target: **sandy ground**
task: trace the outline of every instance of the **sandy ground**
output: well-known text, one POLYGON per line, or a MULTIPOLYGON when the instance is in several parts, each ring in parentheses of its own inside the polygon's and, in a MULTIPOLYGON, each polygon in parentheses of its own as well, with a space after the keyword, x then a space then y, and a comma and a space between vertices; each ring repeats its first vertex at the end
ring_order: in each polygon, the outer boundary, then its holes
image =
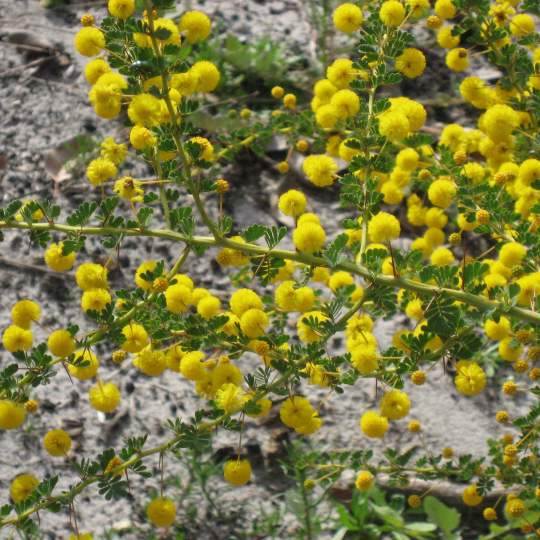
MULTIPOLYGON (((82 75, 83 61, 73 52, 71 42, 80 16, 87 8, 81 3, 66 11, 44 11, 35 0, 0 0, 0 36, 21 29, 63 50, 62 64, 56 73, 50 65, 20 69, 27 60, 12 46, 0 44, 0 72, 13 71, 2 79, 0 90, 0 155, 6 166, 0 170, 0 202, 27 195, 53 197, 66 213, 84 199, 95 197, 83 180, 56 191, 45 167, 45 154, 63 141, 82 134, 97 136, 119 128, 96 119, 86 99, 87 86, 82 75)), ((60 473, 59 488, 67 488, 75 479, 66 464, 43 454, 40 439, 48 428, 64 427, 75 439, 74 456, 91 455, 96 448, 119 447, 125 437, 148 433, 150 446, 166 437, 164 417, 188 419, 200 403, 189 382, 169 372, 157 379, 143 377, 129 364, 118 368, 108 361, 108 350, 97 348, 103 364, 103 378, 120 382, 123 399, 120 410, 106 418, 89 407, 87 399, 88 382, 71 383, 62 369, 47 387, 37 389, 35 397, 41 402, 41 413, 31 418, 20 432, 0 434, 0 504, 7 499, 10 480, 21 471, 32 471, 40 476, 60 473)), ((429 381, 423 388, 408 388, 413 405, 411 415, 425 425, 426 441, 434 451, 450 445, 458 452, 484 453, 487 439, 501 433, 493 418, 499 406, 496 394, 486 394, 471 400, 458 399, 450 378, 437 366, 430 375, 429 381)), ((81 317, 72 274, 59 275, 44 269, 41 250, 30 246, 27 235, 7 233, 0 252, 0 286, 2 290, 0 329, 9 324, 9 307, 23 296, 37 300, 43 307, 43 329, 37 332, 39 338, 45 337, 47 329, 73 322, 88 330, 92 325, 81 317)), ((189 3, 217 16, 234 31, 248 38, 257 35, 285 36, 289 47, 297 48, 310 38, 302 1, 209 1, 189 3)), ((321 413, 326 424, 313 438, 314 444, 325 449, 378 447, 360 434, 357 424, 360 414, 374 402, 374 386, 360 382, 343 396, 326 398, 321 413)), ((133 501, 110 503, 98 496, 95 489, 88 490, 76 500, 81 530, 95 531, 97 539, 107 527, 143 523, 141 509, 156 481, 152 479, 143 484, 133 480, 133 501)), ((241 185, 243 198, 232 197, 229 205, 238 227, 258 221, 275 223, 275 213, 268 211, 269 202, 275 201, 277 180, 274 172, 261 170, 255 179, 240 167, 229 171, 232 185, 241 185)), ((254 471, 257 481, 232 493, 218 481, 225 507, 239 505, 248 516, 258 513, 258 498, 269 508, 283 507, 283 481, 272 481, 262 458, 254 471)), ((134 268, 143 260, 154 257, 171 261, 175 254, 163 241, 126 241, 120 269, 111 275, 113 288, 130 286, 134 268)), ((202 262, 190 258, 186 264, 197 285, 208 287, 224 298, 229 280, 207 256, 202 262)), ((278 422, 249 423, 244 441, 253 454, 264 457, 275 445, 278 422)), ((313 210, 329 218, 328 234, 333 236, 338 218, 347 214, 326 196, 310 192, 313 210)), ((45 539, 68 538, 68 520, 65 512, 40 515, 45 539)), ((389 440, 402 449, 413 443, 404 421, 392 424, 389 440)), ((410 324, 403 318, 376 324, 376 334, 383 349, 398 324, 410 324)), ((78 260, 104 260, 105 252, 90 238, 78 260)), ((180 512, 181 520, 190 506, 197 508, 199 521, 204 521, 205 503, 196 496, 184 500, 180 512)), ((216 524, 210 524, 187 538, 226 538, 216 524)), ((220 434, 214 442, 214 450, 226 452, 236 444, 233 436, 220 434)), ((288 538, 294 524, 290 515, 285 510, 278 538, 288 538)), ((185 479, 185 469, 169 460, 167 472, 185 479)), ((8 354, 0 350, 0 367, 11 361, 8 354)), ((145 538, 147 533, 132 533, 124 538, 145 538)), ((246 368, 255 360, 247 358, 242 362, 246 368)), ((157 458, 148 467, 157 467, 157 458)), ((322 391, 311 394, 322 398, 322 391)), ((9 537, 0 531, 0 539, 9 537)))

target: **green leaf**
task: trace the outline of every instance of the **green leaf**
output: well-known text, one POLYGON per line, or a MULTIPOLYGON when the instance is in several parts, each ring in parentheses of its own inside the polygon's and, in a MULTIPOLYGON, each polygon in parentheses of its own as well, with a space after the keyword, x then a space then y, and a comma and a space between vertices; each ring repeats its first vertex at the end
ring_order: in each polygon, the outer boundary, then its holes
POLYGON ((342 259, 341 254, 347 243, 348 238, 346 234, 342 233, 324 250, 322 254, 324 258, 329 264, 331 267, 335 267, 342 259))
POLYGON ((450 538, 452 531, 458 527, 460 523, 460 515, 458 511, 446 505, 434 497, 432 496, 426 496, 423 501, 423 508, 431 522, 441 529, 445 538, 450 538))
POLYGON ((283 226, 279 227, 273 227, 265 231, 264 236, 266 242, 269 248, 272 249, 279 244, 280 241, 286 236, 287 232, 287 227, 283 226))
POLYGON ((250 226, 242 233, 242 237, 248 242, 253 242, 261 237, 266 233, 267 229, 265 226, 259 224, 255 224, 250 226))

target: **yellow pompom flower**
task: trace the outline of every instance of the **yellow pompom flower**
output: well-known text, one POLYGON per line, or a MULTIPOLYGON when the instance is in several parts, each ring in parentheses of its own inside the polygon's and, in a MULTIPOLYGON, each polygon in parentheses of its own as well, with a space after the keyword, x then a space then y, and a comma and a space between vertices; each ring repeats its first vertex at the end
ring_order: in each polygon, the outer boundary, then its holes
POLYGON ((112 137, 106 137, 102 142, 100 146, 101 150, 101 157, 106 159, 112 162, 116 165, 120 165, 125 159, 127 154, 127 146, 123 144, 116 143, 112 137))
POLYGON ((286 399, 282 404, 280 408, 280 419, 286 426, 295 429, 297 429, 304 425, 308 424, 311 420, 315 411, 308 399, 301 396, 295 395, 286 399))
POLYGON ((449 69, 456 72, 460 72, 466 70, 469 66, 469 58, 467 49, 463 48, 456 48, 449 51, 446 56, 446 64, 449 69))
POLYGON ((256 309, 263 310, 263 302, 257 293, 249 289, 242 288, 235 291, 230 298, 230 306, 233 313, 239 317, 250 309, 256 309))
POLYGON ((314 94, 320 101, 321 105, 328 104, 332 96, 336 93, 338 89, 327 79, 321 79, 314 84, 313 90, 314 94))
POLYGON ((10 488, 10 494, 11 500, 15 503, 19 503, 27 499, 31 495, 34 490, 40 483, 37 477, 32 474, 20 474, 11 481, 10 488))
POLYGON ((54 457, 62 457, 66 455, 71 448, 72 444, 71 438, 67 432, 61 429, 55 429, 47 432, 43 439, 43 445, 48 454, 54 457))
POLYGON ((368 225, 368 235, 371 242, 380 243, 388 242, 398 238, 401 230, 399 221, 393 215, 383 211, 381 211, 371 218, 368 225))
POLYGON ((462 499, 466 506, 473 507, 477 506, 481 504, 483 500, 483 496, 477 493, 477 488, 476 484, 471 484, 464 489, 462 493, 462 499))
POLYGON ((64 329, 60 329, 52 332, 49 336, 47 343, 49 351, 55 356, 64 358, 72 354, 75 349, 75 342, 70 332, 64 329))
POLYGON ((328 67, 326 72, 327 78, 335 87, 339 89, 348 87, 353 80, 357 78, 358 73, 353 66, 353 62, 351 60, 343 58, 338 58, 328 67))
POLYGON ((323 313, 319 311, 310 311, 305 313, 298 319, 297 326, 297 330, 299 339, 305 343, 309 343, 319 341, 321 337, 318 332, 305 322, 309 319, 313 319, 320 323, 328 320, 328 317, 323 313))
POLYGON ((161 104, 158 98, 148 93, 141 93, 133 97, 128 107, 128 116, 132 123, 146 127, 158 126, 161 113, 161 104))
POLYGON ((305 158, 302 166, 305 174, 310 182, 319 187, 324 187, 332 185, 335 181, 338 168, 337 164, 331 157, 324 155, 312 155, 305 158))
POLYGON ((144 262, 140 264, 135 273, 134 281, 137 286, 138 287, 144 290, 151 290, 153 280, 147 280, 142 276, 148 273, 154 272, 157 266, 158 262, 154 260, 150 260, 144 262))
POLYGON ((284 93, 284 89, 280 86, 274 86, 271 90, 271 95, 276 99, 280 99, 283 97, 284 93))
POLYGON ((340 31, 346 33, 351 33, 357 30, 361 25, 363 21, 363 14, 361 9, 357 5, 350 3, 345 3, 338 6, 333 13, 333 21, 336 28, 340 31))
POLYGON ((519 125, 520 121, 518 113, 510 106, 502 104, 496 104, 489 108, 483 116, 482 127, 491 140, 498 142, 504 141, 510 137, 512 133, 519 125))
POLYGON ((240 327, 243 333, 248 337, 253 339, 264 335, 269 323, 268 315, 261 309, 252 308, 244 312, 240 317, 240 327))
POLYGON ((176 505, 171 499, 160 497, 152 500, 148 505, 146 510, 146 514, 150 523, 157 527, 170 527, 174 522, 176 518, 176 505))
POLYGON ((293 242, 296 248, 301 252, 308 253, 312 253, 320 251, 324 246, 326 239, 326 234, 322 226, 315 223, 306 222, 300 225, 293 231, 293 242))
POLYGON ((2 336, 2 341, 4 348, 8 351, 13 353, 16 352, 26 351, 32 348, 33 338, 32 331, 28 329, 25 329, 15 325, 11 325, 7 327, 2 336))
POLYGON ((41 308, 35 301, 24 299, 15 303, 11 311, 11 316, 15 325, 25 329, 29 329, 32 322, 38 322, 41 315, 41 308))
POLYGON ((457 10, 452 0, 437 0, 435 3, 434 10, 437 16, 442 20, 451 19, 456 16, 457 10))
POLYGON ((121 395, 117 386, 111 382, 104 382, 98 381, 98 383, 89 390, 89 400, 92 407, 96 410, 105 413, 111 413, 117 408, 121 400, 121 395))
POLYGON ((392 27, 396 27, 401 24, 405 17, 405 9, 402 3, 397 0, 386 0, 381 6, 379 12, 379 17, 382 22, 387 26, 392 27))
POLYGON ((100 264, 90 263, 82 263, 77 269, 75 273, 75 277, 78 287, 85 291, 98 288, 102 289, 106 289, 109 287, 108 280, 108 272, 106 268, 100 264))
POLYGON ((69 270, 73 267, 76 257, 76 253, 73 251, 63 256, 63 241, 58 243, 52 243, 47 249, 44 254, 44 259, 47 266, 54 271, 61 272, 69 270))
POLYGON ((433 252, 430 257, 430 261, 432 265, 439 266, 446 266, 452 264, 455 260, 453 253, 447 248, 443 247, 437 247, 433 252))
POLYGON ((178 314, 186 312, 193 301, 192 291, 186 286, 177 282, 177 284, 169 286, 165 292, 165 296, 167 309, 173 313, 178 314))
POLYGON ((505 267, 511 268, 520 264, 524 258, 527 252, 527 248, 521 244, 516 242, 512 242, 503 245, 499 252, 499 259, 505 267))
POLYGON ((104 310, 106 306, 112 302, 111 296, 108 290, 104 289, 92 289, 83 292, 81 299, 81 307, 83 311, 95 311, 100 312, 104 310))
POLYGON ((83 349, 76 352, 74 358, 73 363, 67 365, 70 375, 80 380, 87 380, 93 378, 96 374, 100 365, 99 360, 89 349, 83 349))
POLYGON ((415 78, 420 76, 424 72, 426 65, 426 60, 424 55, 420 50, 413 48, 405 48, 402 54, 396 57, 395 62, 395 69, 409 78, 415 78))
POLYGON ((369 375, 377 370, 379 365, 378 356, 376 346, 370 343, 360 343, 354 346, 351 351, 351 363, 360 374, 365 376, 369 375))
POLYGON ((185 354, 182 358, 180 364, 180 371, 183 376, 192 381, 201 381, 205 379, 206 375, 206 370, 204 366, 205 354, 199 351, 192 351, 185 354))
POLYGON ((102 31, 92 26, 88 26, 80 29, 75 36, 74 41, 74 45, 77 51, 83 56, 90 57, 95 56, 101 52, 105 46, 105 37, 102 31))
POLYGON ((305 195, 301 192, 295 189, 291 189, 280 196, 278 204, 279 210, 284 214, 289 216, 296 217, 304 213, 307 202, 305 195))
POLYGON ((391 109, 383 113, 379 118, 379 133, 385 137, 392 141, 399 141, 405 138, 409 133, 411 128, 409 120, 404 113, 396 110, 392 111, 391 109))
POLYGON ((149 129, 145 127, 140 125, 136 125, 131 129, 130 134, 130 142, 135 149, 140 150, 144 150, 156 146, 157 140, 155 136, 149 129))
POLYGON ((212 62, 206 61, 198 61, 189 70, 194 79, 195 85, 195 91, 200 92, 212 92, 218 86, 220 79, 220 73, 217 67, 212 62))
POLYGON ((412 148, 405 148, 398 153, 396 157, 396 166, 400 169, 406 171, 412 171, 417 168, 420 160, 420 156, 416 150, 412 148))
POLYGON ((133 365, 146 375, 151 376, 158 376, 162 374, 167 367, 167 358, 163 351, 157 350, 153 350, 148 346, 139 352, 133 361, 133 365))
POLYGON ((391 420, 398 420, 406 416, 409 412, 411 404, 409 397, 405 392, 395 389, 393 389, 385 393, 380 402, 380 411, 383 416, 391 420))
POLYGON ((202 317, 207 320, 208 320, 215 316, 219 313, 221 306, 220 299, 212 295, 207 295, 206 297, 200 300, 197 304, 197 313, 202 317))
POLYGON ((448 49, 452 49, 458 46, 460 42, 460 35, 452 35, 453 26, 442 26, 437 33, 437 41, 439 45, 443 48, 448 49))
POLYGON ((86 175, 90 183, 94 186, 98 186, 113 178, 117 173, 116 165, 110 160, 102 157, 94 159, 90 162, 86 170, 86 175))
POLYGON ((125 351, 135 353, 140 351, 149 344, 149 336, 145 329, 141 324, 131 323, 122 328, 122 336, 125 338, 120 347, 125 351))
POLYGON ((518 343, 514 346, 512 337, 504 337, 499 343, 498 352, 502 359, 509 362, 514 362, 518 360, 523 350, 522 345, 518 343))
POLYGON ((227 461, 224 466, 224 479, 233 486, 241 486, 250 481, 252 473, 251 463, 245 459, 236 459, 227 461))
POLYGON ((315 119, 318 125, 325 129, 333 129, 339 119, 337 109, 329 103, 319 106, 315 113, 315 119))
POLYGON ((23 405, 7 399, 0 399, 0 430, 5 430, 16 429, 22 425, 26 417, 26 410, 23 405))
POLYGON ((108 0, 108 9, 110 14, 114 17, 124 20, 130 17, 134 13, 135 9, 135 0, 108 0))
POLYGON ((442 177, 431 183, 428 189, 428 198, 432 204, 440 208, 445 209, 450 206, 457 192, 456 184, 452 180, 442 177))
POLYGON ((383 438, 389 426, 387 418, 374 411, 367 411, 361 416, 360 425, 362 431, 367 437, 374 438, 383 438))
POLYGON ((90 61, 85 67, 84 72, 86 80, 89 84, 94 85, 103 74, 112 72, 109 64, 105 60, 100 58, 95 59, 90 61))
POLYGON ((526 13, 522 13, 513 17, 510 22, 510 31, 514 36, 519 37, 523 37, 529 35, 535 31, 535 22, 532 16, 526 13))
POLYGON ((330 100, 330 106, 333 107, 338 118, 343 119, 354 117, 360 111, 360 99, 356 93, 348 89, 341 89, 333 94, 330 100))
POLYGON ((526 509, 525 503, 521 499, 517 498, 512 498, 507 501, 505 505, 505 511, 508 516, 513 519, 519 518, 525 513, 526 509))
POLYGON ((372 473, 366 470, 361 470, 358 474, 355 480, 355 487, 361 491, 368 491, 372 487, 374 480, 372 473))
POLYGON ((456 365, 456 376, 454 382, 459 393, 466 396, 473 396, 479 394, 484 388, 486 384, 486 375, 484 371, 477 363, 472 361, 460 360, 456 365))
POLYGON ((211 29, 211 21, 207 15, 199 11, 187 11, 181 17, 179 23, 179 30, 185 34, 189 43, 194 44, 205 40, 210 35, 211 29))
POLYGON ((144 191, 141 186, 142 186, 142 181, 136 180, 129 176, 124 176, 116 181, 114 185, 113 190, 120 198, 124 199, 133 203, 141 202, 143 201, 144 191))
POLYGON ((215 395, 215 399, 216 405, 226 413, 232 415, 240 411, 249 399, 249 396, 243 391, 241 387, 236 384, 231 382, 226 383, 221 385, 215 395))
POLYGON ((484 324, 484 330, 487 336, 491 339, 496 341, 500 341, 508 337, 511 333, 511 324, 509 319, 501 315, 498 322, 494 320, 487 320, 484 324))

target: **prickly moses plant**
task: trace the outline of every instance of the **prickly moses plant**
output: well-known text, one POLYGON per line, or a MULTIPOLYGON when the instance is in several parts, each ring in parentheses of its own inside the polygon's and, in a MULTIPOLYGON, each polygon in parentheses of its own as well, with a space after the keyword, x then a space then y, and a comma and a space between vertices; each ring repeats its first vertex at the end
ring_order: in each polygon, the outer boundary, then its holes
MULTIPOLYGON (((540 525, 527 518, 528 511, 539 507, 538 448, 540 381, 538 330, 540 319, 540 47, 534 19, 540 15, 536 0, 439 0, 369 1, 338 5, 332 15, 334 27, 346 35, 349 53, 331 59, 324 78, 315 82, 310 107, 279 86, 271 89, 276 108, 268 115, 242 110, 240 128, 208 140, 190 120, 220 83, 220 71, 211 61, 194 59, 211 31, 211 21, 202 12, 188 11, 176 19, 166 17, 173 0, 146 0, 144 12, 135 11, 134 0, 108 0, 109 16, 98 23, 91 14, 84 16, 74 44, 81 56, 92 57, 85 69, 91 105, 98 117, 123 121, 129 128, 129 143, 106 138, 87 169, 88 190, 96 190, 96 202, 85 202, 69 216, 48 200, 13 201, 0 211, 0 230, 18 229, 43 249, 46 266, 59 273, 73 268, 88 328, 82 329, 65 322, 52 329, 35 326, 40 320, 39 299, 24 299, 11 306, 12 324, 3 330, 3 361, 0 376, 0 429, 6 438, 40 410, 33 391, 66 369, 74 380, 93 380, 87 399, 95 410, 111 414, 122 401, 118 381, 101 379, 100 362, 128 363, 148 377, 183 377, 193 382, 201 406, 193 418, 171 418, 164 423, 170 435, 155 447, 148 447, 144 433, 117 449, 101 449, 79 461, 70 455, 71 439, 64 430, 50 428, 42 442, 51 459, 73 467, 80 479, 64 492, 54 488, 58 477, 17 476, 11 484, 11 502, 0 509, 0 527, 36 530, 38 512, 75 507, 79 493, 96 482, 105 498, 126 497, 128 474, 148 475, 147 459, 207 445, 218 428, 238 433, 238 457, 225 463, 223 477, 235 487, 251 481, 251 464, 241 456, 244 424, 278 409, 281 422, 301 437, 309 437, 325 424, 319 403, 310 397, 310 386, 322 387, 329 397, 362 386, 375 389, 378 405, 371 410, 353 410, 366 445, 348 453, 340 466, 310 478, 311 485, 332 483, 345 466, 357 472, 356 489, 367 491, 383 472, 396 485, 414 477, 435 481, 450 479, 464 484, 463 504, 483 507, 486 521, 505 514, 528 532, 540 525), (382 438, 395 421, 422 438, 422 426, 409 415, 414 409, 406 388, 424 383, 434 369, 443 370, 465 402, 489 388, 510 402, 519 394, 529 394, 530 412, 520 418, 499 410, 496 421, 513 425, 517 436, 490 442, 489 456, 452 458, 425 449, 425 455, 399 454, 389 448, 380 459, 373 457, 369 441, 382 438), (221 169, 246 148, 262 153, 272 134, 285 136, 292 150, 302 153, 305 179, 321 190, 333 190, 350 213, 337 236, 329 238, 303 192, 291 189, 279 197, 279 209, 295 227, 269 227, 254 223, 244 230, 232 230, 232 220, 222 209, 230 186, 221 169), (401 80, 422 77, 427 58, 414 44, 414 30, 423 26, 445 51, 447 70, 456 71, 466 122, 446 125, 435 139, 423 104, 395 92, 401 80), (131 289, 111 290, 108 269, 127 237, 150 237, 168 241, 177 261, 141 260, 131 289), (232 278, 228 293, 218 296, 192 282, 189 266, 202 257, 213 257, 232 278), (372 332, 375 320, 404 313, 408 322, 394 335, 391 346, 383 350, 372 332), (500 79, 491 82, 462 74, 480 54, 500 72, 500 79), (110 255, 108 264, 100 265, 84 256, 87 237, 96 235, 110 255), (151 180, 133 178, 123 164, 128 151, 154 169, 151 180), (493 507, 482 503, 496 485, 511 491, 493 507), (345 335, 343 354, 329 354, 327 344, 334 335, 345 335), (242 373, 236 363, 248 351, 260 358, 242 373), (99 342, 108 345, 111 359, 98 358, 94 349, 99 342), (294 249, 280 247, 290 235, 294 249), (189 193, 191 205, 178 204, 189 193)), ((176 503, 164 492, 147 504, 147 518, 155 527, 169 527, 175 522, 176 503)), ((288 160, 278 163, 279 173, 288 174, 288 160)))

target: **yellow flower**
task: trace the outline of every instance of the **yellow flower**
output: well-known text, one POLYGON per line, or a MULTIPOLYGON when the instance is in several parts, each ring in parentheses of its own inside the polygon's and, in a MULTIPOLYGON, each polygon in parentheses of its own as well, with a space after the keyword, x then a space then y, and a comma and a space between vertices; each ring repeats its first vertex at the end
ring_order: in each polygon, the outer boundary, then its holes
POLYGON ((462 499, 465 504, 470 507, 477 506, 483 502, 483 496, 479 495, 477 491, 477 487, 476 484, 471 484, 464 489, 462 495, 462 499))
POLYGON ((235 486, 241 486, 247 483, 251 479, 252 469, 249 461, 245 459, 236 459, 227 461, 224 466, 224 477, 227 482, 235 486))
POLYGON ((357 5, 350 3, 345 3, 338 6, 333 13, 333 21, 336 28, 340 31, 346 33, 351 33, 357 30, 361 25, 363 21, 363 15, 361 10, 357 5))
POLYGON ((379 133, 385 137, 392 141, 399 141, 405 138, 409 133, 411 128, 410 123, 407 117, 403 112, 388 110, 379 117, 379 133))
POLYGON ((230 298, 230 306, 233 313, 239 317, 250 309, 256 309, 263 310, 263 304, 261 299, 257 293, 249 289, 242 288, 235 291, 230 298))
POLYGON ((535 31, 535 22, 532 16, 526 13, 522 13, 513 17, 510 22, 510 30, 512 34, 517 37, 523 37, 529 35, 535 31))
POLYGON ((158 126, 161 113, 161 105, 160 100, 151 94, 147 93, 142 93, 133 97, 128 108, 128 114, 129 118, 133 124, 140 125, 146 127, 158 126))
POLYGON ((233 383, 229 382, 228 383, 222 384, 216 392, 215 399, 217 406, 226 413, 231 415, 240 411, 249 399, 249 396, 243 391, 241 387, 233 383))
POLYGON ((381 211, 371 218, 368 225, 368 235, 371 242, 382 243, 397 239, 400 234, 400 223, 394 216, 384 211, 381 211))
POLYGON ((158 527, 169 527, 174 523, 176 516, 176 505, 171 499, 159 497, 152 500, 147 507, 146 512, 149 522, 158 527))
POLYGON ((139 352, 133 361, 133 363, 140 371, 149 376, 158 376, 162 374, 167 367, 167 358, 163 351, 158 350, 154 350, 147 346, 139 352))
POLYGON ((486 375, 483 369, 475 362, 471 361, 462 360, 456 363, 456 370, 455 385, 459 393, 466 396, 473 396, 479 394, 484 388, 486 384, 486 375))
POLYGON ((406 48, 401 55, 397 56, 395 60, 395 65, 397 70, 409 78, 415 78, 419 76, 424 72, 426 65, 426 60, 424 55, 420 50, 413 48, 406 48))
POLYGON ((339 89, 348 87, 353 80, 357 78, 357 73, 351 60, 343 58, 338 58, 328 67, 326 72, 327 78, 335 87, 339 89))
POLYGON ((131 323, 122 328, 122 334, 125 339, 120 346, 124 351, 136 353, 142 350, 149 342, 149 337, 145 329, 141 324, 131 323))
POLYGON ((71 438, 67 432, 61 429, 55 429, 46 433, 43 439, 43 444, 46 451, 53 457, 63 457, 68 453, 72 445, 72 441, 71 438))
POLYGON ((62 357, 66 357, 72 354, 75 349, 75 343, 71 334, 68 330, 63 329, 54 331, 49 335, 47 343, 49 351, 55 356, 62 357))
POLYGON ((128 18, 134 13, 135 9, 135 0, 108 0, 108 9, 110 14, 114 17, 124 20, 128 18))
POLYGON ((449 51, 446 56, 446 65, 453 71, 460 72, 466 70, 469 66, 469 60, 468 51, 464 48, 456 48, 449 51))
POLYGON ((86 80, 89 84, 94 85, 103 74, 111 72, 111 69, 108 63, 104 60, 100 58, 95 59, 90 61, 85 67, 84 72, 86 80))
POLYGON ((83 349, 76 352, 72 363, 67 365, 70 375, 80 380, 87 380, 93 378, 96 374, 100 365, 99 359, 88 349, 83 349))
POLYGON ((379 17, 382 22, 387 26, 396 27, 400 25, 404 19, 405 15, 405 9, 402 3, 397 0, 387 0, 383 2, 379 11, 379 17))
POLYGON ((324 155, 312 155, 305 158, 303 164, 303 170, 310 182, 319 187, 324 187, 332 185, 335 181, 338 168, 337 164, 331 157, 324 155))
POLYGON ((83 311, 96 311, 100 312, 104 310, 108 304, 112 302, 111 296, 108 290, 104 289, 92 289, 83 292, 81 299, 81 306, 83 311))
POLYGON ((180 371, 185 378, 194 381, 200 381, 204 379, 206 375, 206 371, 203 363, 205 359, 205 354, 199 351, 193 351, 185 354, 182 358, 180 365, 180 371))
POLYGON ((457 10, 452 0, 436 0, 434 8, 436 14, 439 18, 444 20, 451 19, 456 16, 457 10))
POLYGON ((264 311, 254 308, 246 311, 240 316, 240 328, 246 336, 253 339, 264 335, 269 323, 268 315, 264 311))
POLYGON ((404 417, 408 414, 411 405, 409 397, 405 392, 395 389, 393 389, 385 393, 380 403, 380 411, 383 416, 391 420, 398 420, 404 417))
POLYGON ((326 238, 326 234, 322 226, 315 223, 306 222, 300 225, 293 231, 293 243, 298 250, 305 253, 313 253, 321 250, 325 244, 326 238))
POLYGON ((74 45, 79 54, 89 57, 98 55, 105 46, 105 36, 99 29, 91 26, 80 28, 75 36, 74 41, 74 45))
POLYGON ((452 49, 458 46, 460 42, 460 35, 453 35, 452 32, 454 27, 451 25, 448 26, 444 26, 440 28, 437 34, 437 41, 439 45, 443 48, 448 49, 452 49))
POLYGON ((179 22, 179 30, 185 33, 188 41, 192 44, 204 41, 209 35, 211 31, 211 21, 207 15, 199 11, 188 11, 183 14, 179 22))
POLYGON ((361 470, 358 474, 355 481, 355 487, 361 491, 366 491, 370 489, 373 484, 374 478, 371 472, 365 470, 361 470))
POLYGON ((279 209, 283 214, 294 217, 301 215, 305 210, 307 202, 305 195, 301 192, 297 190, 291 189, 280 196, 278 204, 279 209))
POLYGON ((3 399, 0 402, 0 430, 5 430, 16 429, 22 425, 26 417, 26 411, 24 406, 11 400, 3 399))
POLYGON ((39 321, 41 314, 41 308, 36 302, 25 299, 16 302, 12 308, 11 315, 13 321, 16 326, 26 329, 31 328, 31 323, 39 321))
POLYGON ((10 352, 19 352, 31 349, 33 342, 33 338, 32 331, 27 329, 21 328, 15 325, 11 325, 7 327, 2 336, 2 342, 5 349, 10 352))
POLYGON ((98 381, 96 385, 89 390, 89 398, 91 406, 96 410, 105 413, 111 413, 117 408, 120 402, 121 398, 120 392, 118 388, 114 383, 110 382, 105 383, 105 382, 98 381))
POLYGON ((195 81, 195 91, 200 92, 212 92, 218 86, 220 79, 220 73, 216 66, 212 62, 206 61, 198 61, 189 70, 195 81))
POLYGON ((49 245, 44 255, 45 262, 48 267, 53 270, 59 272, 70 270, 75 262, 76 257, 76 253, 73 251, 64 256, 63 251, 64 243, 60 242, 61 243, 53 243, 49 245))
POLYGON ((10 488, 10 494, 11 498, 14 503, 20 503, 28 498, 39 484, 39 480, 32 474, 20 474, 11 481, 10 488))
POLYGON ((383 438, 385 434, 388 429, 388 421, 386 417, 382 416, 375 411, 366 411, 362 416, 360 422, 360 426, 362 431, 367 437, 374 438, 383 438))

